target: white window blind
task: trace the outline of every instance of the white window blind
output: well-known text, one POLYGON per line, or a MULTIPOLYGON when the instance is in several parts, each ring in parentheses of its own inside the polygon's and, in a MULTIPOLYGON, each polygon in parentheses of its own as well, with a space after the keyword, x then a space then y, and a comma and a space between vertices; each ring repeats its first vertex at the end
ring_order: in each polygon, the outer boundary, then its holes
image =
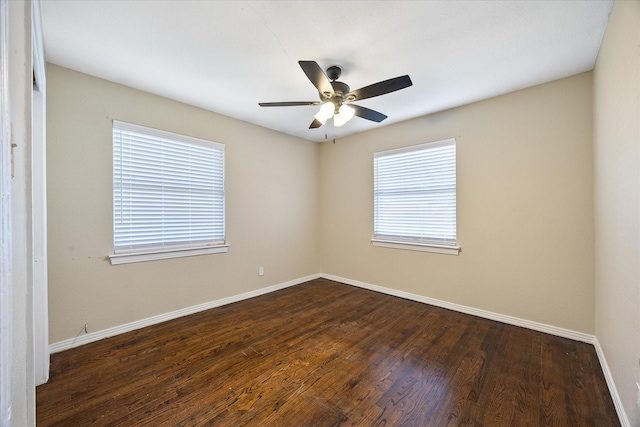
POLYGON ((219 245, 225 243, 225 226, 224 145, 212 142, 122 122, 113 121, 113 151, 114 253, 121 253, 196 248, 219 245))
POLYGON ((374 239, 395 242, 403 242, 452 246, 456 246, 456 139, 448 140, 374 153, 374 239))

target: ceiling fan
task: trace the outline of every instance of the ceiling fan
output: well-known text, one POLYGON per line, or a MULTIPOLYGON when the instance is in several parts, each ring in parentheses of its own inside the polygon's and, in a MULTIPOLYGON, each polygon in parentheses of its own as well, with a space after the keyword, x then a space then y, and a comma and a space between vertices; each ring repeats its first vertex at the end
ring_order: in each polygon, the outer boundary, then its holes
POLYGON ((412 80, 406 75, 386 80, 352 91, 348 85, 337 80, 342 72, 342 68, 335 65, 328 67, 325 73, 315 61, 297 61, 306 75, 319 92, 320 101, 267 102, 258 103, 263 107, 322 105, 308 129, 317 128, 325 124, 328 119, 333 117, 334 126, 342 126, 355 115, 362 118, 376 122, 381 122, 388 117, 377 111, 358 105, 349 103, 385 94, 412 86, 412 80))

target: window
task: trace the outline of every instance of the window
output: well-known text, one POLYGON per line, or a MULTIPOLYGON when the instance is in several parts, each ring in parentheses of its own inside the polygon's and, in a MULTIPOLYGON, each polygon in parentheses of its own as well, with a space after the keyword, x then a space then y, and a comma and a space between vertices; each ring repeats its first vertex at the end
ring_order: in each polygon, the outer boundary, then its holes
POLYGON ((374 154, 374 237, 371 242, 377 246, 445 253, 458 255, 459 251, 456 238, 456 139, 447 140, 380 152, 374 154))
POLYGON ((111 263, 115 264, 220 252, 226 252, 228 247, 225 242, 224 144, 216 143, 113 120, 113 191, 114 255, 110 255, 111 263))

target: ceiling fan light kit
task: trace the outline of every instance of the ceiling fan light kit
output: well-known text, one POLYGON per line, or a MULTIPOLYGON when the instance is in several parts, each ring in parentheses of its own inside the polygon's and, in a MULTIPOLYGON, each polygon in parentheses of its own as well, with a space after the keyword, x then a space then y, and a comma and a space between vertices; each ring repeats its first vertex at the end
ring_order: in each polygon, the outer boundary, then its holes
POLYGON ((316 115, 314 116, 316 120, 320 121, 323 125, 329 118, 333 117, 335 110, 335 105, 331 102, 326 102, 321 105, 320 109, 316 115))
POLYGON ((333 119, 334 125, 335 127, 339 127, 344 125, 347 121, 345 117, 339 114, 335 114, 333 119))
POLYGON ((342 104, 339 109, 339 113, 334 116, 334 126, 341 126, 353 118, 355 114, 355 110, 347 104, 342 104))
POLYGON ((318 91, 320 102, 316 101, 275 102, 259 103, 262 107, 321 105, 320 109, 309 127, 311 129, 324 125, 329 118, 333 117, 334 126, 338 127, 343 125, 356 116, 379 123, 388 117, 384 114, 355 104, 351 105, 344 103, 357 101, 393 92, 411 86, 412 82, 408 75, 397 77, 383 81, 352 91, 348 85, 337 80, 342 72, 342 68, 335 65, 329 67, 325 73, 315 61, 298 61, 301 68, 318 91))

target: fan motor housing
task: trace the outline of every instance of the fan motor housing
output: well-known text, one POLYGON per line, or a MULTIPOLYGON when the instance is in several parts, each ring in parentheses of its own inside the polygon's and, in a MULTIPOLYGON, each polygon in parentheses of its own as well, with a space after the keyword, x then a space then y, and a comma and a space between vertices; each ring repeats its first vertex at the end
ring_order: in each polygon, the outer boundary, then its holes
POLYGON ((350 92, 350 87, 346 84, 342 82, 336 81, 332 81, 331 84, 333 88, 336 95, 337 96, 343 99, 345 95, 350 92))

